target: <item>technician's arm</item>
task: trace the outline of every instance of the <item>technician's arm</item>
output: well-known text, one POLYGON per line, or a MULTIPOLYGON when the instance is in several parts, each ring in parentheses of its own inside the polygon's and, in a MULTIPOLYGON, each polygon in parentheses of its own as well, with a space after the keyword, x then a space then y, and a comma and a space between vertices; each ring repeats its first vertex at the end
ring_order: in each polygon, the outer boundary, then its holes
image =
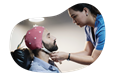
POLYGON ((98 58, 101 53, 101 51, 99 50, 94 49, 93 44, 89 41, 86 42, 86 46, 84 50, 84 51, 77 53, 71 53, 70 58, 70 60, 81 64, 85 64, 88 65, 92 63, 98 58))
POLYGON ((72 61, 82 64, 88 65, 92 63, 98 58, 101 53, 101 51, 97 50, 94 49, 92 55, 90 56, 83 56, 79 55, 71 54, 70 59, 72 61))
MULTIPOLYGON (((87 41, 86 44, 84 51, 79 52, 75 53, 71 53, 70 56, 70 60, 81 64, 85 64, 88 65, 92 63, 98 58, 101 53, 101 51, 94 49, 94 48, 91 42, 89 41, 87 41)), ((59 52, 52 54, 52 59, 60 60, 64 60, 68 58, 68 53, 62 52, 59 52)))
MULTIPOLYGON (((89 41, 87 41, 86 44, 85 49, 82 51, 74 53, 71 53, 71 57, 72 55, 75 56, 91 56, 92 52, 94 48, 91 42, 89 41)), ((68 58, 68 54, 70 53, 60 52, 55 52, 51 54, 51 58, 54 60, 64 60, 68 58)))

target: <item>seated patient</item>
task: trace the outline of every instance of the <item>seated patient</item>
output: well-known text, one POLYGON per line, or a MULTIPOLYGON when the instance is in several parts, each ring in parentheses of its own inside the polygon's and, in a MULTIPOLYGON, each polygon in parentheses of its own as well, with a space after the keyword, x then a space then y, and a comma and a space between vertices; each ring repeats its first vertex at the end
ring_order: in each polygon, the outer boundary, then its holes
POLYGON ((43 50, 41 49, 44 47, 51 52, 56 51, 58 48, 56 44, 56 38, 50 34, 50 32, 43 27, 41 26, 37 26, 33 28, 28 31, 27 32, 25 36, 25 42, 27 47, 31 50, 32 50, 33 53, 35 57, 34 58, 32 64, 31 62, 31 66, 29 70, 31 71, 38 72, 53 73, 59 73, 59 71, 57 67, 55 65, 53 61, 49 60, 49 54, 43 50))

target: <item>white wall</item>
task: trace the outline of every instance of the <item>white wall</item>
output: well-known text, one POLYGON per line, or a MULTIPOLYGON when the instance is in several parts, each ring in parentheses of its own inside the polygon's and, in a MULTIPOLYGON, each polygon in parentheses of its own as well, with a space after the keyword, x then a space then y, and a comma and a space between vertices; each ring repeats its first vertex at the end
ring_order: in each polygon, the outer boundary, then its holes
MULTIPOLYGON (((10 40, 10 51, 15 51, 13 50, 17 49, 18 43, 19 45, 23 37, 26 33, 29 28, 22 25, 16 25, 13 29, 11 33, 10 40)), ((24 41, 21 46, 21 47, 25 46, 25 45, 24 41)))

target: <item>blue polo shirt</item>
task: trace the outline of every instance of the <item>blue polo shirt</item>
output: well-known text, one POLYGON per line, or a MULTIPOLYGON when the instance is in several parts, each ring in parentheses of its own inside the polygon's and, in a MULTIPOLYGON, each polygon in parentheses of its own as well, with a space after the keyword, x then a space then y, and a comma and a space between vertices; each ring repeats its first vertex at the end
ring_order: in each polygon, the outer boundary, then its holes
POLYGON ((91 28, 90 26, 86 25, 85 28, 86 37, 87 41, 91 41, 91 42, 97 51, 98 50, 103 50, 104 45, 105 41, 105 26, 104 21, 102 15, 100 15, 98 14, 96 18, 94 29, 94 36, 95 36, 93 40, 93 38, 91 28))
POLYGON ((54 62, 53 61, 49 61, 49 63, 46 62, 36 57, 34 57, 34 59, 29 70, 32 71, 36 72, 49 73, 59 73, 59 72, 58 68, 54 66, 54 62))

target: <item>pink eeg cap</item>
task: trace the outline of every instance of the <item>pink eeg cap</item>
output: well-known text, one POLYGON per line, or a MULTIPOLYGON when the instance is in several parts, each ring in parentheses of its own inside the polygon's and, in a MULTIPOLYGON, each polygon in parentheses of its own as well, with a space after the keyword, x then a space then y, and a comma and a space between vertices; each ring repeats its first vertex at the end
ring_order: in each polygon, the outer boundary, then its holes
POLYGON ((42 47, 42 35, 44 31, 45 28, 41 26, 37 26, 33 28, 29 30, 28 30, 25 36, 25 42, 27 47, 32 50, 39 49, 43 48, 42 47))

